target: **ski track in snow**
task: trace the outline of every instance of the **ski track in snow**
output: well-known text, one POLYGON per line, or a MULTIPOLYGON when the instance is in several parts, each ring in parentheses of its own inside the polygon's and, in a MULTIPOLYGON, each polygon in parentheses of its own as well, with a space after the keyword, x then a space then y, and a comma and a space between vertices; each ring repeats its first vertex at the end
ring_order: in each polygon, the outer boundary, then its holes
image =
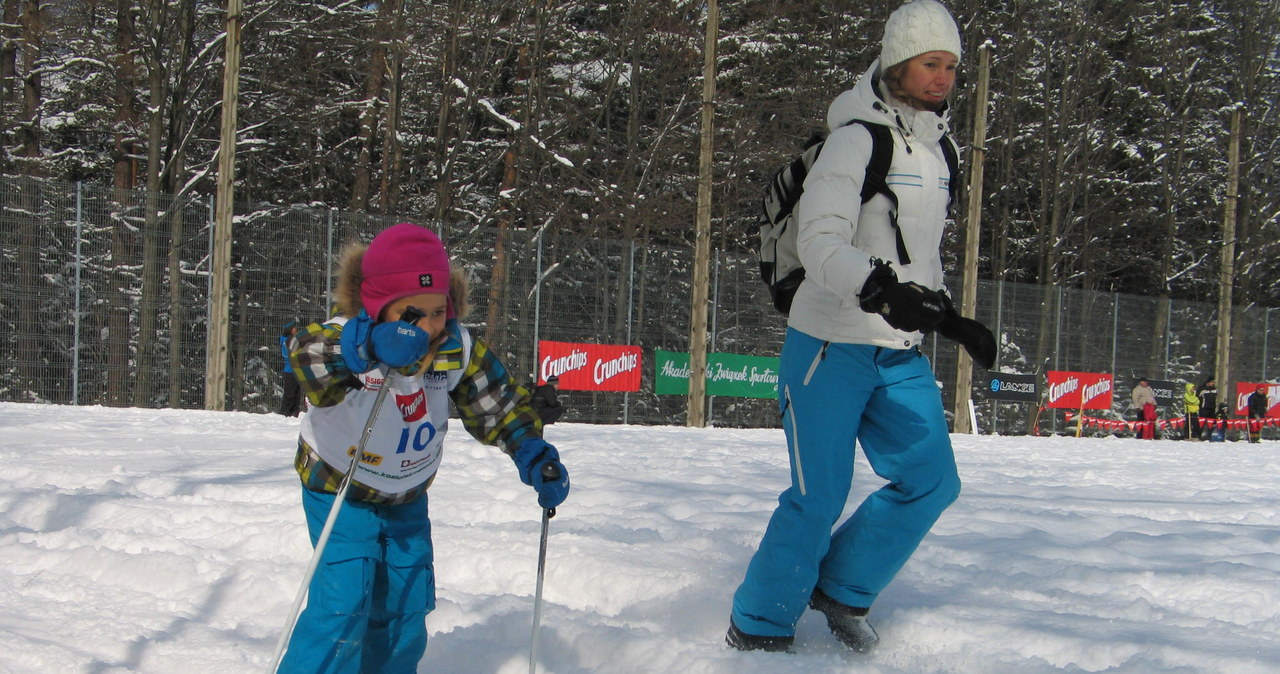
MULTIPOLYGON (((561 424, 547 429, 573 477, 573 492, 551 522, 538 671, 550 674, 627 673, 924 672, 1272 672, 1280 670, 1280 493, 1280 443, 1195 443, 1108 438, 952 436, 965 489, 871 612, 883 642, 872 656, 849 655, 830 635, 821 616, 808 611, 798 625, 794 654, 739 653, 722 645, 731 599, 788 475, 781 431, 561 424)), ((0 452, 6 468, 0 487, 0 672, 266 672, 310 555, 292 462, 298 421, 272 415, 0 403, 0 452)), ((527 673, 540 516, 532 490, 520 482, 508 457, 475 442, 455 422, 430 502, 436 552, 437 608, 427 619, 432 638, 418 672, 527 673)), ((860 458, 848 511, 881 482, 860 458)))

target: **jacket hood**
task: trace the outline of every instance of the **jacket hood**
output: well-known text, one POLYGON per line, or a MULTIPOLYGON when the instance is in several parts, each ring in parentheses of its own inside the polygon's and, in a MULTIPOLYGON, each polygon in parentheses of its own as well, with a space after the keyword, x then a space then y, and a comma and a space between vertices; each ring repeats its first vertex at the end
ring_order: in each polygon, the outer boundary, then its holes
POLYGON ((891 98, 882 92, 879 75, 880 65, 877 59, 859 79, 853 88, 842 93, 830 104, 827 115, 828 131, 833 131, 848 124, 854 120, 862 120, 899 129, 909 136, 914 135, 924 142, 934 142, 949 129, 949 116, 946 107, 940 114, 913 108, 891 98))
POLYGON ((363 257, 367 245, 359 243, 350 243, 344 247, 340 253, 337 276, 334 292, 338 315, 350 318, 357 316, 364 309, 360 294, 360 290, 363 279, 362 265, 363 257))
POLYGON ((854 120, 859 119, 889 126, 896 126, 896 122, 877 90, 879 81, 878 73, 880 61, 876 60, 858 80, 854 87, 842 93, 830 104, 827 115, 828 131, 833 131, 848 124, 854 120))

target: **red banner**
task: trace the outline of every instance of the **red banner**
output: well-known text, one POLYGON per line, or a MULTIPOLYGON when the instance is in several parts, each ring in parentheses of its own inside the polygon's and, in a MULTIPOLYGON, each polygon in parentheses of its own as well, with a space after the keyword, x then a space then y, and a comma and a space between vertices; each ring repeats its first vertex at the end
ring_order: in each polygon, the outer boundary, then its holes
POLYGON ((1249 397, 1261 387, 1265 389, 1268 399, 1267 417, 1280 417, 1280 385, 1267 383, 1248 383, 1236 382, 1235 387, 1235 414, 1239 416, 1247 416, 1247 402, 1249 397))
MULTIPOLYGON (((1144 422, 1108 419, 1085 416, 1079 418, 1085 428, 1094 428, 1112 431, 1126 430, 1135 431, 1145 427, 1154 427, 1162 430, 1173 429, 1182 429, 1185 425, 1185 418, 1176 418, 1144 422)), ((1256 428, 1271 427, 1280 427, 1280 417, 1252 422, 1246 419, 1224 420, 1208 418, 1200 418, 1199 422, 1202 428, 1225 428, 1233 430, 1247 430, 1252 426, 1256 428)), ((1072 423, 1078 420, 1074 413, 1066 412, 1065 417, 1066 423, 1072 423)))
POLYGON ((559 376, 558 387, 562 390, 607 391, 630 392, 640 390, 641 381, 642 351, 640 347, 617 345, 606 345, 539 341, 538 385, 544 383, 548 377, 559 376))
POLYGON ((1062 371, 1048 371, 1047 376, 1047 408, 1077 409, 1110 409, 1112 405, 1113 380, 1111 374, 1062 371))

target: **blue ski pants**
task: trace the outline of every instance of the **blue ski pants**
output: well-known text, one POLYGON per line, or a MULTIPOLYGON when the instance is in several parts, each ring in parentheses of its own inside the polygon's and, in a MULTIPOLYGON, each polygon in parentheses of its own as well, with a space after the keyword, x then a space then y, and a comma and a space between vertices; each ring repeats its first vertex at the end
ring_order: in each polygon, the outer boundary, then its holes
POLYGON ((791 636, 815 586, 842 605, 868 608, 895 576, 946 507, 958 497, 960 486, 939 390, 927 358, 916 349, 898 350, 867 345, 827 343, 790 328, 781 354, 779 399, 790 457, 792 485, 782 493, 758 549, 733 600, 732 621, 745 633, 764 636, 791 636), (867 497, 847 521, 833 531, 847 501, 853 477, 855 440, 860 441, 871 468, 888 483, 867 497))
MULTIPOLYGON (((427 640, 425 617, 435 606, 433 558, 426 493, 411 503, 389 506, 349 501, 343 504, 308 590, 307 606, 300 616, 279 669, 281 674, 413 674, 425 651, 427 640)), ((335 496, 303 488, 303 504, 313 545, 323 529, 335 496)))

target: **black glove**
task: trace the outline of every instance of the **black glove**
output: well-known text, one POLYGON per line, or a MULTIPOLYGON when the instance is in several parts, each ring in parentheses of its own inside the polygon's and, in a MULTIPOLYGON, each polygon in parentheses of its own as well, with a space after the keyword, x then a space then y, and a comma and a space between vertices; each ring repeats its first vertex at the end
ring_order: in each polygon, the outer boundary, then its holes
POLYGON ((943 296, 946 308, 945 316, 937 327, 938 334, 962 345, 974 361, 985 369, 990 369, 994 364, 997 351, 997 342, 992 332, 984 325, 976 320, 963 317, 955 309, 949 298, 943 296))
POLYGON ((935 329, 946 314, 946 298, 940 293, 926 288, 914 282, 900 283, 889 264, 873 258, 874 267, 859 294, 860 306, 866 312, 881 315, 890 326, 906 332, 929 332, 935 329))

